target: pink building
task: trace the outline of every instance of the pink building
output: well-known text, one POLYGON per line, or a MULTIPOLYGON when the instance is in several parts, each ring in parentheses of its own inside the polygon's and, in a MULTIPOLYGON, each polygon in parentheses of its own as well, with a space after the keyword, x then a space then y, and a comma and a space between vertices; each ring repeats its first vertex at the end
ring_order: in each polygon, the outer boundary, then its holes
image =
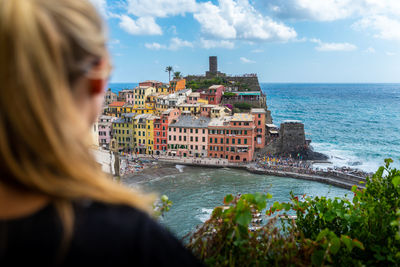
POLYGON ((118 118, 111 116, 101 115, 98 120, 98 128, 99 142, 99 146, 108 149, 112 136, 112 122, 118 118))
POLYGON ((205 105, 201 105, 200 110, 200 115, 206 117, 211 117, 211 113, 212 109, 218 107, 217 105, 207 104, 205 105))
POLYGON ((196 104, 198 103, 198 99, 200 99, 200 93, 194 92, 193 92, 187 96, 186 101, 187 104, 196 104))
POLYGON ((134 94, 133 89, 124 89, 120 91, 119 90, 118 96, 118 100, 121 101, 125 102, 132 105, 134 104, 134 94))
POLYGON ((163 83, 155 80, 146 80, 148 81, 140 82, 139 85, 141 87, 152 87, 156 88, 164 86, 163 85, 163 83))
POLYGON ((187 115, 181 115, 176 122, 170 124, 168 128, 168 155, 172 156, 189 157, 207 157, 207 148, 208 132, 207 128, 211 118, 205 117, 198 117, 187 115))
POLYGON ((223 93, 225 92, 225 87, 222 85, 213 85, 211 86, 200 94, 200 98, 207 100, 209 104, 213 104, 217 105, 221 103, 223 93))

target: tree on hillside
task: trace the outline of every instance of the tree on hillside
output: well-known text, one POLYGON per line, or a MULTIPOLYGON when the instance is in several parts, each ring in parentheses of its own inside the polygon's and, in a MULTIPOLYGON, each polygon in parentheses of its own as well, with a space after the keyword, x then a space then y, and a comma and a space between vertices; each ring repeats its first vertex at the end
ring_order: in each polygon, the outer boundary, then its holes
POLYGON ((174 79, 181 79, 182 77, 181 72, 177 71, 179 72, 174 72, 174 79))
POLYGON ((172 71, 173 73, 173 67, 171 66, 167 66, 165 70, 165 72, 168 72, 169 74, 169 82, 170 80, 170 76, 172 71))

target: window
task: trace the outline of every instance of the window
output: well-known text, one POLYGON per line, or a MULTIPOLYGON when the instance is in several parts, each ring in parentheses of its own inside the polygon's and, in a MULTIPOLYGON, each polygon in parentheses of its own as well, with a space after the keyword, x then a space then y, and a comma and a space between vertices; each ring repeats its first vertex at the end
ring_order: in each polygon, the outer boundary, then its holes
POLYGON ((171 141, 171 136, 169 136, 169 141, 171 141))
POLYGON ((238 144, 241 144, 241 139, 238 139, 238 144))
POLYGON ((261 125, 261 121, 258 121, 258 125, 261 125))
POLYGON ((191 142, 193 142, 193 136, 191 136, 190 139, 191 142))
POLYGON ((205 134, 205 129, 204 130, 203 128, 202 133, 205 134))
POLYGON ((205 137, 202 137, 202 142, 205 142, 205 137))
POLYGON ((193 145, 192 146, 191 144, 190 149, 193 149, 193 145))
POLYGON ((183 137, 184 141, 186 141, 186 136, 183 137))
POLYGON ((224 139, 222 137, 221 139, 221 144, 225 143, 224 142, 224 139))
POLYGON ((198 134, 198 129, 195 129, 195 133, 198 134))
POLYGON ((179 141, 182 141, 182 136, 179 136, 179 141))
POLYGON ((212 143, 212 138, 210 138, 210 143, 212 143))
POLYGON ((179 128, 179 133, 182 133, 182 128, 179 128))
POLYGON ((193 133, 193 129, 190 129, 190 133, 193 133))
POLYGON ((235 144, 235 139, 232 139, 232 144, 235 144))
POLYGON ((205 150, 205 146, 203 146, 202 149, 205 150))
POLYGON ((215 138, 215 143, 218 143, 217 138, 215 138))
POLYGON ((244 139, 244 144, 247 144, 247 139, 244 139))
POLYGON ((195 142, 198 142, 198 137, 196 135, 195 140, 195 142))
POLYGON ((186 127, 184 130, 184 133, 186 133, 186 127))
POLYGON ((176 136, 174 136, 174 141, 176 141, 176 136))
POLYGON ((176 132, 176 128, 174 128, 174 132, 176 132))

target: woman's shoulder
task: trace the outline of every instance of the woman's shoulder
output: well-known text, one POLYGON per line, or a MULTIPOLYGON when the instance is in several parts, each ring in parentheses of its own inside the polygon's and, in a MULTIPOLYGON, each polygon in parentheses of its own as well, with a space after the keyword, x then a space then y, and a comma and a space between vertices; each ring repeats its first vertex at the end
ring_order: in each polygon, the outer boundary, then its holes
POLYGON ((176 266, 191 265, 197 266, 199 263, 170 232, 160 225, 147 214, 139 209, 126 205, 109 204, 102 202, 85 200, 77 202, 73 205, 76 211, 76 229, 74 241, 73 240, 74 253, 87 255, 92 254, 102 258, 102 262, 114 263, 118 262, 122 265, 124 261, 134 260, 139 266, 144 265, 159 265, 163 266, 172 264, 176 266))

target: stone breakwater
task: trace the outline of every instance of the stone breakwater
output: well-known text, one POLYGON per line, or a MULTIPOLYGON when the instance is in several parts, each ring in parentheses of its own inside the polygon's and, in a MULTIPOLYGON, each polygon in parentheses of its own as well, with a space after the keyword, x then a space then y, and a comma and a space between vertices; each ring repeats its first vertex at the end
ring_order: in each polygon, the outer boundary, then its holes
POLYGON ((287 177, 312 181, 323 183, 346 189, 351 189, 351 187, 355 185, 360 189, 365 188, 365 184, 366 178, 346 173, 335 171, 330 171, 314 170, 298 168, 291 168, 286 170, 270 168, 259 168, 253 163, 246 164, 230 163, 223 159, 193 159, 171 158, 159 158, 158 161, 165 163, 185 165, 194 167, 219 168, 239 168, 255 174, 276 176, 281 177, 287 177))

